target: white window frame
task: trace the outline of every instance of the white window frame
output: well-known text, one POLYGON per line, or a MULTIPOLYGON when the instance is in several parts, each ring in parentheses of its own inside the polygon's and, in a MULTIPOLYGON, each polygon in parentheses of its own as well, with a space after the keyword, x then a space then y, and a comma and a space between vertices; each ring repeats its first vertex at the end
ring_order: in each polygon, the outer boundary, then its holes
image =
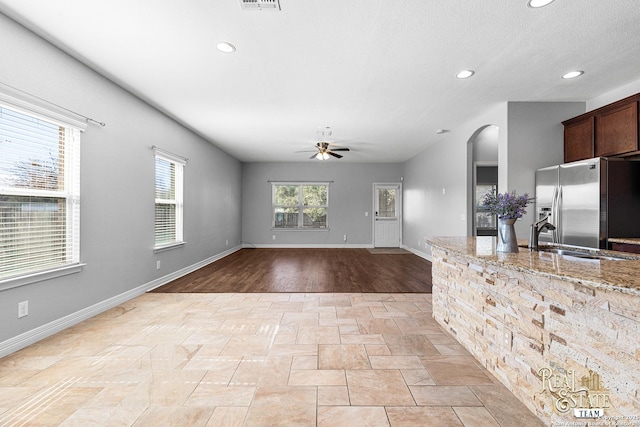
POLYGON ((271 193, 272 207, 271 211, 272 215, 271 228, 274 231, 330 231, 329 223, 330 215, 329 203, 330 193, 330 182, 305 182, 295 181, 293 182, 271 182, 271 193), (298 210, 298 227, 276 227, 276 208, 285 206, 283 205, 275 204, 275 192, 277 186, 298 186, 298 202, 297 206, 298 210), (327 195, 327 201, 326 205, 310 206, 304 206, 303 193, 303 186, 322 186, 326 187, 327 195), (325 227, 314 227, 304 226, 304 208, 322 208, 326 209, 326 223, 325 227))
MULTIPOLYGON (((156 159, 161 159, 174 165, 175 169, 174 187, 174 199, 165 199, 155 198, 155 206, 160 204, 165 205, 175 205, 175 239, 170 241, 162 242, 157 242, 157 236, 156 219, 154 214, 154 252, 159 252, 177 247, 185 245, 184 236, 184 169, 186 165, 187 159, 157 148, 153 146, 154 154, 154 177, 157 177, 158 171, 155 167, 155 163, 156 159)), ((155 179, 154 181, 154 194, 155 192, 155 179)))
POLYGON ((65 128, 65 148, 64 188, 59 191, 9 187, 0 188, 0 194, 18 196, 30 196, 53 197, 65 200, 66 207, 65 246, 66 254, 64 263, 45 265, 40 269, 35 263, 32 268, 16 272, 16 274, 0 277, 0 291, 79 272, 85 264, 80 262, 80 148, 81 132, 86 130, 87 122, 65 108, 50 104, 43 100, 12 88, 3 86, 0 92, 0 107, 65 128))

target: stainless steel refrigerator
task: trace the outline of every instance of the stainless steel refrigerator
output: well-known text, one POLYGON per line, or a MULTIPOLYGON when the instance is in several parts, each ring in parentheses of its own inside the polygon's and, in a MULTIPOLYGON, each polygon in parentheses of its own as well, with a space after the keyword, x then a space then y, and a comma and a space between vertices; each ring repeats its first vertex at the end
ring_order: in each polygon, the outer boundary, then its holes
POLYGON ((540 235, 539 242, 549 242, 586 247, 607 249, 607 239, 615 237, 640 237, 640 161, 627 160, 616 158, 594 158, 540 169, 536 171, 536 220, 549 216, 549 222, 557 227, 554 231, 544 230, 540 235))

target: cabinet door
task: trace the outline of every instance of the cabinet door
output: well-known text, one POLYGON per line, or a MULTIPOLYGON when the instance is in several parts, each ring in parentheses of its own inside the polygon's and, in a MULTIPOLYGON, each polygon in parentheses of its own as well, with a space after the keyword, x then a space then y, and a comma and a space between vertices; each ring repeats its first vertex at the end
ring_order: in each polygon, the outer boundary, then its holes
POLYGON ((611 249, 615 251, 625 252, 636 253, 640 253, 640 245, 629 244, 619 243, 611 243, 611 249))
POLYGON ((591 116, 576 122, 565 125, 564 132, 564 161, 568 163, 574 161, 588 159, 594 157, 594 118, 591 116))
POLYGON ((618 107, 609 111, 604 112, 596 116, 596 128, 595 151, 595 156, 608 156, 622 154, 632 152, 638 150, 638 113, 637 102, 633 101, 618 107))

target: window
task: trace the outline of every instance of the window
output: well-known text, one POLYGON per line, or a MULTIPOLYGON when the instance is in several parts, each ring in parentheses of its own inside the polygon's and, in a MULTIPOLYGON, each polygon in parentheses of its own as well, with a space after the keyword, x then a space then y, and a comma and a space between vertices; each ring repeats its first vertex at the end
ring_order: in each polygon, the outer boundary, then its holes
POLYGON ((80 129, 21 109, 15 109, 10 105, 0 105, 0 280, 13 278, 79 264, 80 254, 80 203, 80 129))
POLYGON ((387 187, 377 186, 377 195, 378 199, 377 202, 376 217, 379 219, 397 219, 396 207, 397 205, 398 187, 393 188, 387 187))
POLYGON ((475 209, 475 221, 476 233, 478 236, 497 235, 497 216, 490 213, 488 209, 483 203, 485 196, 489 193, 497 191, 497 184, 476 184, 475 198, 476 202, 475 209))
POLYGON ((177 245, 183 244, 183 172, 185 160, 155 148, 155 249, 161 249, 177 245))
POLYGON ((273 228, 280 229, 328 229, 327 219, 328 215, 328 198, 329 184, 321 184, 273 183, 272 188, 273 222, 273 228))

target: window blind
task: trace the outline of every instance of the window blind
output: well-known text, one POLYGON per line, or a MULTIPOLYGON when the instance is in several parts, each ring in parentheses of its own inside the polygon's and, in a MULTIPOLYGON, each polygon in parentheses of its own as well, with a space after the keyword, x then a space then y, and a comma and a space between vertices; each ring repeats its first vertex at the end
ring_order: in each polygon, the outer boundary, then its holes
POLYGON ((183 187, 183 174, 184 162, 178 161, 175 157, 168 155, 164 155, 158 150, 156 150, 155 161, 155 247, 158 248, 183 242, 183 225, 182 221, 183 199, 182 191, 183 187))
POLYGON ((24 111, 0 104, 0 279, 79 263, 80 177, 80 129, 50 121, 24 111))

